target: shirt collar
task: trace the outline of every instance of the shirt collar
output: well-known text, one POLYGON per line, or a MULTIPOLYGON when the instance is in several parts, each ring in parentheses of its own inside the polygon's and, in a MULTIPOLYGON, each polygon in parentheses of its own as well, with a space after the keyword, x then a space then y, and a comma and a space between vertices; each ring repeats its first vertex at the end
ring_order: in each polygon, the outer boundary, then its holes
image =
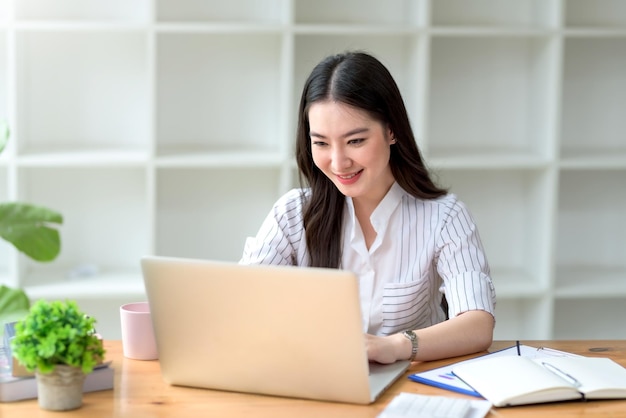
POLYGON ((372 214, 370 218, 373 227, 379 235, 381 234, 388 224, 390 218, 401 202, 403 197, 406 193, 397 182, 394 182, 389 190, 372 214))
MULTIPOLYGON (((401 202, 403 197, 406 193, 395 180, 390 189, 373 212, 370 218, 372 225, 378 234, 382 233, 385 227, 386 227, 391 216, 401 202)), ((351 197, 346 197, 346 200, 348 212, 352 225, 356 224, 354 205, 353 201, 351 197)), ((354 228, 350 237, 354 238, 354 228)))

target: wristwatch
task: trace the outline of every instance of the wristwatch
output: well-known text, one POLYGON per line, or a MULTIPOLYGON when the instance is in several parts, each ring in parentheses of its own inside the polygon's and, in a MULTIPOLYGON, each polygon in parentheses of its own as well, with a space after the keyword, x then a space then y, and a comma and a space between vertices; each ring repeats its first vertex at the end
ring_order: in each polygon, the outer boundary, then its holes
POLYGON ((408 330, 403 332, 402 333, 403 336, 411 341, 412 347, 411 355, 408 360, 412 362, 415 358, 418 350, 418 338, 414 331, 410 330, 408 330))

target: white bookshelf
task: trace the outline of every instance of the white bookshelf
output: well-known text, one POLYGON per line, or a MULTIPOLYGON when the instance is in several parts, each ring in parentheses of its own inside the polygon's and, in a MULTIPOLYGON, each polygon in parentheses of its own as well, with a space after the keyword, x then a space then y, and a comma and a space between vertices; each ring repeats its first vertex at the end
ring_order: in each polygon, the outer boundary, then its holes
POLYGON ((100 331, 108 338, 119 338, 119 304, 146 299, 138 266, 141 255, 153 254, 238 260, 246 236, 254 234, 276 198, 298 182, 292 152, 300 88, 313 65, 326 55, 348 49, 366 49, 386 63, 403 92, 420 148, 442 183, 466 201, 477 220, 487 250, 498 295, 496 338, 533 339, 562 338, 624 338, 626 309, 626 69, 626 2, 615 0, 349 0, 240 0, 232 1, 176 0, 0 0, 0 117, 9 121, 14 136, 0 159, 0 201, 23 200, 52 207, 63 213, 62 252, 54 263, 35 264, 0 241, 0 283, 24 287, 32 298, 72 298, 99 319, 100 331))

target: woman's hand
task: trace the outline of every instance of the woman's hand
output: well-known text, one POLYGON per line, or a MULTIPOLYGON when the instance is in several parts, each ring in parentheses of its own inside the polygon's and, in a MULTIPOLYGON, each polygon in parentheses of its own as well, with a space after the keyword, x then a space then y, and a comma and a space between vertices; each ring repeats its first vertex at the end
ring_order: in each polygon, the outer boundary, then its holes
POLYGON ((371 361, 386 364, 394 363, 396 361, 409 358, 411 351, 411 342, 406 338, 400 334, 395 334, 388 336, 375 336, 370 334, 366 334, 366 347, 368 358, 371 361))

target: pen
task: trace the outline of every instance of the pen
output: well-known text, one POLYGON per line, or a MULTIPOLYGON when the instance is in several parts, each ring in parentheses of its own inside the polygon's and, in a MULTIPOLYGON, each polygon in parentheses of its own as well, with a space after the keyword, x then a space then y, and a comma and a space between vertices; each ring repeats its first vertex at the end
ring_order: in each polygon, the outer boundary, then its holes
POLYGON ((521 356, 520 346, 520 342, 518 339, 516 342, 517 355, 520 356, 521 356))
POLYGON ((581 386, 581 385, 580 381, 570 374, 567 373, 555 366, 546 362, 542 362, 541 364, 547 369, 551 371, 557 375, 571 382, 572 385, 577 388, 581 386))

